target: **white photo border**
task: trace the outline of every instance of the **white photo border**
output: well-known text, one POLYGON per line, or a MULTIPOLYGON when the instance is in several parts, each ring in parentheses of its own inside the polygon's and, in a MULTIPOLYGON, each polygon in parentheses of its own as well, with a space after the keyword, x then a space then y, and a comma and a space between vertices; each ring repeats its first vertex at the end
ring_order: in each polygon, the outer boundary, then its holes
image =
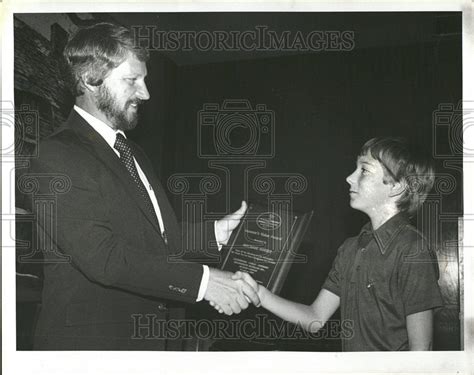
MULTIPOLYGON (((15 298, 15 263, 14 246, 9 234, 13 227, 14 209, 14 184, 12 180, 14 164, 2 155, 2 330, 3 374, 9 374, 149 374, 165 373, 194 374, 199 373, 212 374, 269 373, 273 374, 324 373, 362 374, 373 373, 467 373, 474 372, 474 293, 473 289, 474 259, 472 252, 474 248, 474 221, 468 218, 474 218, 474 162, 473 158, 464 157, 464 210, 465 216, 463 245, 464 249, 465 280, 464 287, 464 351, 454 352, 355 353, 247 352, 192 353, 186 352, 72 352, 16 351, 15 298)), ((13 101, 14 84, 13 79, 14 64, 13 57, 13 13, 120 12, 139 12, 268 11, 332 11, 336 12, 357 11, 463 11, 463 100, 474 100, 474 22, 473 3, 469 1, 426 1, 420 2, 398 1, 383 1, 375 3, 339 2, 335 3, 294 1, 264 2, 225 1, 220 3, 201 1, 182 1, 177 4, 166 2, 102 1, 63 2, 7 0, 0 4, 2 60, 1 102, 13 101)), ((13 141, 13 130, 2 126, 2 150, 13 141)), ((472 131, 466 132, 465 142, 469 150, 474 148, 474 136, 472 131)))

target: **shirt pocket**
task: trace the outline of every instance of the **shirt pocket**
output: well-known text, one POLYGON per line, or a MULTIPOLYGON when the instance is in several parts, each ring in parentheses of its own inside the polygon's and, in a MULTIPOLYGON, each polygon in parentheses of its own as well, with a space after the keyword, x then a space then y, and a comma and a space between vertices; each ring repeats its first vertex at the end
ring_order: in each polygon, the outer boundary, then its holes
POLYGON ((373 302, 373 306, 376 307, 381 316, 387 316, 396 314, 398 307, 398 299, 396 291, 393 287, 393 283, 391 283, 390 275, 389 275, 380 269, 372 268, 367 274, 365 288, 373 302))

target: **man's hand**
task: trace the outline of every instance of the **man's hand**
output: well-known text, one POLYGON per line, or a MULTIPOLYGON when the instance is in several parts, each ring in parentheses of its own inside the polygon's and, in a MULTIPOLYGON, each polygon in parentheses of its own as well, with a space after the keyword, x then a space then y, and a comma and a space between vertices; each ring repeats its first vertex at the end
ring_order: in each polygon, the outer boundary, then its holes
MULTIPOLYGON (((238 271, 231 276, 232 280, 241 280, 248 284, 252 289, 252 293, 257 290, 257 294, 259 298, 259 301, 251 300, 244 292, 244 296, 248 303, 254 303, 256 307, 260 307, 263 295, 265 288, 257 283, 248 273, 238 271)), ((218 304, 211 301, 209 304, 222 314, 225 310, 218 304)))
POLYGON ((223 312, 227 315, 231 315, 234 313, 239 313, 248 307, 250 302, 256 305, 260 304, 259 298, 256 289, 251 285, 242 279, 234 280, 232 278, 233 274, 229 272, 210 268, 210 274, 208 286, 204 298, 206 300, 220 312, 223 312))
POLYGON ((227 215, 221 219, 216 222, 216 236, 217 242, 221 245, 226 245, 231 235, 233 230, 239 225, 240 221, 245 213, 247 209, 247 205, 245 201, 242 201, 241 207, 238 210, 231 214, 227 215))

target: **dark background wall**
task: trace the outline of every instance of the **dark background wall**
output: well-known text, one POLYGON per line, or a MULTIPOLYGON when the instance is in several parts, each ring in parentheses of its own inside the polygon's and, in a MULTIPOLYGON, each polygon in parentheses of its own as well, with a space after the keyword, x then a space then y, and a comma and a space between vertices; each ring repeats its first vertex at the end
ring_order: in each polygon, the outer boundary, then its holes
MULTIPOLYGON (((433 153, 433 113, 441 102, 457 103, 461 94, 461 48, 458 42, 374 48, 361 51, 357 50, 330 55, 307 55, 181 67, 177 69, 174 133, 175 141, 166 143, 166 155, 173 155, 173 166, 167 157, 168 173, 210 172, 220 174, 218 170, 209 167, 207 159, 199 158, 197 134, 201 126, 197 115, 205 103, 222 103, 226 99, 248 99, 252 105, 261 104, 274 111, 275 125, 275 157, 266 160, 266 168, 254 171, 251 176, 264 172, 285 173, 300 173, 307 178, 309 188, 304 194, 295 197, 294 208, 302 212, 313 209, 315 213, 301 250, 307 257, 307 263, 293 265, 282 294, 294 300, 310 304, 314 300, 327 274, 338 247, 346 237, 356 235, 368 218, 348 207, 348 186, 345 179, 353 170, 357 153, 364 142, 375 136, 403 136, 413 141, 428 153, 433 153)), ((430 238, 441 259, 456 263, 455 249, 445 248, 442 243, 450 236, 457 237, 457 226, 454 222, 445 226, 439 238, 430 238)), ((450 318, 456 319, 456 310, 459 303, 457 273, 442 272, 446 303, 455 309, 450 318)), ((461 184, 454 191, 441 197, 445 213, 462 213, 461 184)), ((463 180, 460 171, 442 166, 445 160, 436 160, 437 172, 451 174, 459 183, 463 180)), ((225 208, 225 195, 209 196, 208 207, 210 211, 225 208)), ((236 208, 244 195, 242 184, 236 183, 231 199, 231 207, 236 208)), ((459 338, 457 332, 449 343, 446 339, 440 346, 453 347, 459 338)), ((236 166, 230 168, 234 175, 242 176, 242 167, 236 166)), ((171 195, 179 214, 180 197, 171 195)), ((250 190, 250 198, 261 199, 256 192, 250 190)), ((440 217, 431 215, 431 219, 440 222, 440 217)), ((453 333, 453 327, 448 324, 446 328, 453 333)))
MULTIPOLYGON (((344 179, 353 171, 357 154, 363 142, 375 136, 405 136, 434 157, 440 180, 448 176, 455 182, 451 189, 436 188, 430 199, 437 211, 425 210, 437 231, 428 233, 432 247, 436 250, 441 268, 441 284, 446 307, 437 313, 435 348, 440 349, 459 349, 460 323, 457 316, 460 308, 460 290, 457 245, 448 245, 447 240, 457 241, 457 217, 462 215, 462 158, 450 149, 449 133, 440 133, 433 116, 441 103, 457 103, 462 97, 462 52, 460 35, 448 33, 444 36, 433 37, 440 14, 427 14, 420 15, 418 27, 402 37, 403 21, 417 19, 414 15, 367 15, 367 28, 358 23, 354 49, 347 51, 294 54, 247 55, 236 60, 231 56, 218 62, 213 58, 206 61, 205 56, 172 55, 153 51, 148 66, 150 99, 142 108, 140 125, 129 135, 147 151, 164 183, 175 173, 214 173, 224 178, 222 171, 211 167, 208 159, 199 156, 198 133, 203 128, 197 117, 207 102, 221 104, 228 99, 246 99, 254 109, 261 104, 274 114, 274 156, 262 159, 266 167, 250 171, 250 180, 260 173, 302 174, 308 182, 307 191, 294 197, 294 210, 303 211, 314 210, 315 214, 300 250, 307 258, 307 262, 293 265, 282 292, 284 296, 300 302, 310 303, 314 300, 328 272, 338 247, 346 237, 356 235, 367 219, 348 206, 348 186, 344 179), (439 158, 439 147, 452 155, 439 158), (383 29, 383 16, 392 27, 383 29), (384 30, 378 36, 374 24, 384 30), (359 45, 358 40, 368 40, 372 42, 359 45)), ((32 34, 50 49, 54 46, 28 25, 28 15, 22 15, 15 25, 15 73, 16 105, 29 102, 21 93, 39 70, 40 61, 34 66, 22 56, 30 54, 32 34)), ((251 201, 265 199, 250 187, 246 197, 242 179, 246 164, 229 166, 231 173, 231 195, 223 191, 208 197, 206 212, 224 213, 228 199, 232 210, 236 209, 244 196, 251 201)), ((54 94, 43 95, 45 101, 52 104, 57 113, 69 113, 59 88, 55 95, 62 98, 56 102, 50 99, 54 94)), ((323 350, 323 346, 301 339, 300 350, 323 350)), ((177 213, 181 216, 182 198, 167 191, 177 213)), ((40 115, 48 120, 47 127, 52 129, 60 125, 63 116, 48 118, 42 111, 40 115)), ((235 142, 245 142, 247 132, 238 129, 233 135, 235 142)), ((176 14, 159 15, 166 25, 166 17, 177 20, 176 29, 188 18, 176 19, 176 14)), ((236 16, 221 14, 216 22, 235 21, 236 16)), ((424 230, 427 221, 415 218, 414 223, 424 230)), ((332 14, 330 18, 344 25, 344 17, 332 14)), ((135 14, 128 23, 148 21, 135 14)), ((461 16, 450 14, 450 19, 460 26, 461 16)), ((214 140, 206 137, 202 142, 212 148, 214 140)), ((192 15, 197 20, 210 19, 203 15, 192 15)), ((48 81, 36 78, 38 88, 48 81)), ((55 61, 55 56, 42 52, 49 57, 44 61, 55 61)), ((305 28, 312 24, 305 14, 305 28)), ((124 24, 127 17, 116 16, 124 24)), ((100 20, 105 15, 94 15, 100 20)))
MULTIPOLYGON (((431 152, 432 113, 441 100, 449 102, 459 99, 461 83, 460 47, 451 45, 374 48, 366 51, 343 52, 328 56, 311 55, 205 65, 179 68, 176 89, 176 104, 179 109, 174 127, 177 141, 168 143, 170 154, 175 155, 173 172, 210 171, 206 159, 198 158, 197 135, 200 126, 196 116, 205 103, 220 103, 229 98, 248 99, 252 105, 261 104, 274 111, 275 125, 275 157, 267 160, 265 172, 286 173, 301 173, 307 178, 310 189, 295 200, 295 209, 303 211, 313 207, 315 214, 309 233, 309 240, 313 245, 313 271, 302 274, 313 274, 314 291, 303 287, 296 294, 307 295, 316 293, 320 282, 324 279, 328 263, 345 237, 356 234, 366 219, 348 207, 348 185, 344 179, 354 170, 356 156, 362 144, 371 137, 383 135, 402 136, 414 139, 427 153, 431 152), (436 53, 451 57, 451 61, 440 62, 434 59, 436 53)), ((231 199, 234 207, 238 207, 243 192, 241 188, 231 199)), ((223 207, 221 202, 212 206, 223 207)))

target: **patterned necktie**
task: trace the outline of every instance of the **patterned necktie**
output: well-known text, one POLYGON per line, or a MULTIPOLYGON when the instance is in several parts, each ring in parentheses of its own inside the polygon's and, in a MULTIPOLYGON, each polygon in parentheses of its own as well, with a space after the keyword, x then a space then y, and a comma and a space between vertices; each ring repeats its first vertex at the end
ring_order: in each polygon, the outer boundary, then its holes
POLYGON ((148 209, 152 215, 156 223, 159 227, 159 225, 155 210, 149 195, 138 173, 137 169, 135 165, 132 151, 128 143, 126 138, 121 134, 117 132, 114 148, 119 151, 120 155, 120 159, 130 174, 136 185, 140 194, 144 200, 148 209))

